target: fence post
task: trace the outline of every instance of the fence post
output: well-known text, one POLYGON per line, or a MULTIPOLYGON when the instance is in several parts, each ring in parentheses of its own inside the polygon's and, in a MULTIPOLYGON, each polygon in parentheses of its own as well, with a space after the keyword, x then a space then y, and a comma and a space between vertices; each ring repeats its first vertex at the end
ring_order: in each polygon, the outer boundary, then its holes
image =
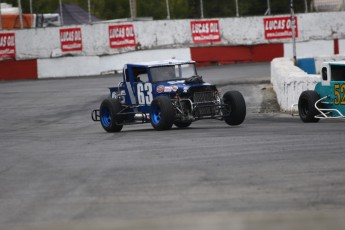
POLYGON ((2 22, 1 9, 1 0, 0 1, 0 32, 2 29, 2 22))
POLYGON ((296 41, 295 28, 296 28, 294 16, 293 1, 294 0, 290 0, 290 7, 291 15, 292 31, 293 48, 293 62, 295 66, 297 62, 296 53, 296 41))
POLYGON ((63 26, 64 25, 63 18, 62 2, 62 0, 59 0, 60 12, 60 26, 63 26))
POLYGON ((18 0, 18 5, 19 13, 20 27, 22 30, 23 28, 23 18, 22 11, 21 0, 18 0))
POLYGON ((265 13, 265 15, 270 15, 271 13, 270 4, 270 0, 267 0, 267 9, 265 13))
POLYGON ((30 7, 30 14, 34 14, 33 13, 32 0, 29 1, 30 7))
POLYGON ((200 0, 200 6, 201 16, 202 20, 204 17, 204 13, 203 10, 204 12, 203 5, 203 0, 200 0))
POLYGON ((167 14, 167 19, 170 19, 170 13, 169 0, 166 0, 167 14))
POLYGON ((305 13, 308 13, 308 5, 307 0, 304 0, 305 6, 305 13))
POLYGON ((91 9, 91 0, 88 0, 88 10, 89 24, 92 24, 91 9))
POLYGON ((236 8, 236 16, 239 17, 239 11, 238 0, 235 0, 236 8))

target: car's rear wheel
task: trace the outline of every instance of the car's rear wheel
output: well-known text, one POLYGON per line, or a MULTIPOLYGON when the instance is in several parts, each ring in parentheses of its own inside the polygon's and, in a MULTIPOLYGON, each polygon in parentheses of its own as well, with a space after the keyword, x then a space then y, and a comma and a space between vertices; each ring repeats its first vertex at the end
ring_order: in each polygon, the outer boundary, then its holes
POLYGON ((236 91, 228 91, 223 95, 223 99, 225 106, 226 104, 226 109, 224 112, 228 115, 224 117, 225 122, 229 125, 240 125, 244 120, 246 116, 246 106, 245 101, 243 96, 240 92, 236 91))
POLYGON ((298 105, 298 109, 300 118, 303 122, 310 123, 314 123, 319 121, 320 120, 319 118, 315 118, 315 116, 319 115, 321 113, 315 108, 315 104, 320 98, 320 97, 315 91, 311 90, 303 91, 299 98, 298 105))
POLYGON ((121 123, 122 122, 121 118, 122 117, 117 115, 121 110, 122 109, 122 105, 121 104, 117 99, 108 98, 103 100, 100 107, 100 121, 103 128, 108 132, 118 132, 122 130, 123 126, 121 123))
POLYGON ((174 124, 176 127, 181 128, 186 128, 190 126, 192 122, 190 121, 175 121, 174 124))
POLYGON ((171 100, 167 97, 163 96, 159 96, 154 99, 151 104, 150 111, 150 117, 151 123, 154 129, 159 130, 167 130, 171 128, 174 122, 175 118, 175 111, 174 107, 171 102, 171 100))

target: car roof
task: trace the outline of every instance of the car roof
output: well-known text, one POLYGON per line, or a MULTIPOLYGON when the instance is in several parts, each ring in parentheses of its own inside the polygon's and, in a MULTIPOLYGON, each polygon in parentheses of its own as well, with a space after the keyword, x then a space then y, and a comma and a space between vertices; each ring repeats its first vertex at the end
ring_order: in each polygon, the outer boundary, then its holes
POLYGON ((326 62, 331 65, 335 65, 344 66, 345 65, 345 61, 328 61, 330 62, 326 62))
POLYGON ((167 59, 169 60, 153 61, 145 62, 131 63, 125 64, 128 66, 138 66, 149 67, 166 66, 172 65, 187 64, 193 64, 196 62, 192 60, 185 60, 171 59, 167 59))

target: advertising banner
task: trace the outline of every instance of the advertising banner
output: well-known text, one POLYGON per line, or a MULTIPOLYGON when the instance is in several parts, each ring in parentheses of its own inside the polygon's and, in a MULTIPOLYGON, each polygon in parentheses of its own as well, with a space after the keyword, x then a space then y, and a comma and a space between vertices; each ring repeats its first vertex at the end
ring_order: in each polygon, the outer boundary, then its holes
POLYGON ((216 42, 220 42, 221 40, 219 22, 219 20, 198 20, 196 21, 191 21, 191 25, 192 37, 194 43, 201 43, 216 42))
MULTIPOLYGON (((292 22, 291 17, 287 16, 285 17, 278 17, 264 18, 264 29, 265 39, 269 40, 272 39, 283 39, 292 38, 292 22)), ((296 25, 295 30, 295 36, 297 39, 298 35, 298 28, 297 17, 294 17, 295 25, 296 25)))
POLYGON ((0 58, 2 58, 15 57, 16 53, 15 44, 15 33, 0 33, 0 58))
POLYGON ((119 48, 135 46, 136 45, 136 41, 135 37, 134 28, 132 24, 127 24, 123 25, 110 25, 109 28, 109 40, 110 48, 119 48))
POLYGON ((60 36, 61 48, 62 52, 81 51, 82 51, 82 37, 81 28, 67 28, 65 29, 60 29, 60 36))

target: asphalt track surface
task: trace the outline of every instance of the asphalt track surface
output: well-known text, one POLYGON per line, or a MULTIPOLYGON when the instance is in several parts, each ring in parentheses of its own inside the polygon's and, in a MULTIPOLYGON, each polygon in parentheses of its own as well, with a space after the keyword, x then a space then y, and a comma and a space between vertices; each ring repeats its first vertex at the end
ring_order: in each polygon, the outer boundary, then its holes
POLYGON ((107 88, 117 83, 120 76, 101 76, 52 80, 5 82, 0 83, 0 133, 0 229, 169 229, 345 229, 345 123, 341 121, 324 121, 314 124, 304 124, 299 119, 277 111, 269 80, 269 63, 204 67, 199 70, 207 81, 217 83, 223 92, 232 89, 242 91, 248 106, 246 121, 241 126, 231 127, 220 121, 208 120, 195 122, 188 129, 176 129, 160 132, 154 131, 150 124, 127 126, 119 133, 106 133, 99 124, 91 121, 90 114, 91 110, 99 107, 100 102, 108 93, 107 88))

